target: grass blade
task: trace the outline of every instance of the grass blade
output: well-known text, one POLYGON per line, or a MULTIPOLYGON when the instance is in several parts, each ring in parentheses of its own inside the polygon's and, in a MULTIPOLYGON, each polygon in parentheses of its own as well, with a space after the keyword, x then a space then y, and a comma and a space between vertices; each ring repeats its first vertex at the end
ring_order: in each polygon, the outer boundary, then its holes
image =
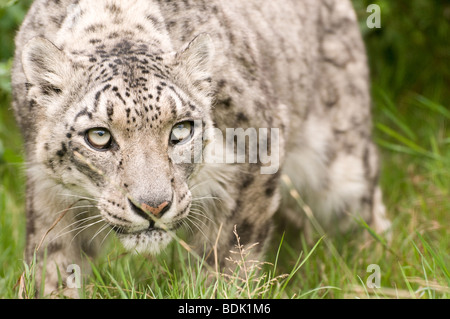
POLYGON ((289 275, 286 279, 283 286, 282 287, 281 291, 284 291, 286 287, 290 281, 297 272, 304 264, 309 258, 318 246, 325 236, 322 236, 301 262, 300 261, 302 255, 302 251, 293 269, 289 275))
POLYGON ((444 106, 434 102, 427 98, 421 95, 416 95, 415 100, 419 103, 415 103, 418 105, 426 108, 431 111, 439 114, 447 118, 448 119, 450 119, 450 111, 445 107, 444 106))
POLYGON ((448 284, 450 287, 450 274, 445 262, 440 254, 436 253, 435 251, 430 245, 424 238, 422 238, 424 237, 417 232, 416 233, 420 240, 423 246, 429 254, 433 257, 436 262, 440 267, 443 273, 444 274, 448 284))
MULTIPOLYGON (((416 143, 409 139, 403 136, 387 126, 383 124, 377 122, 376 126, 379 130, 393 138, 403 144, 414 153, 428 157, 434 159, 440 159, 440 157, 433 153, 416 144, 416 143)), ((385 142, 388 143, 390 142, 385 142)))

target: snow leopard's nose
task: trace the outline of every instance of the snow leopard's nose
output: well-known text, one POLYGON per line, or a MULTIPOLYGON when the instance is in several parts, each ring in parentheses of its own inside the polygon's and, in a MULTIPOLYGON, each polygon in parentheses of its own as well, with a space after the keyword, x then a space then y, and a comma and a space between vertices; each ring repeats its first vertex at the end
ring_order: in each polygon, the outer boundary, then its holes
POLYGON ((161 218, 165 212, 169 210, 171 206, 171 202, 169 201, 165 201, 159 204, 153 204, 155 203, 149 204, 150 203, 141 202, 137 205, 130 200, 129 201, 130 205, 132 208, 134 212, 135 212, 142 217, 146 218, 151 220, 152 219, 150 215, 150 214, 157 218, 161 218))
POLYGON ((141 207, 145 210, 143 211, 149 212, 155 216, 156 217, 160 217, 170 208, 170 204, 167 200, 156 207, 153 207, 145 203, 141 203, 141 207))

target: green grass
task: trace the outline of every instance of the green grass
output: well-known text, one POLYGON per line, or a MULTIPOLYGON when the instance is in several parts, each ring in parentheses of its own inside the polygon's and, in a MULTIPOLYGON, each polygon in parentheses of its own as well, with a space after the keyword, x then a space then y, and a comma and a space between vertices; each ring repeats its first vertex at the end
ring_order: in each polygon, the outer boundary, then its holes
MULTIPOLYGON (((206 267, 202 257, 198 258, 188 253, 183 245, 176 243, 158 257, 141 256, 124 252, 117 240, 113 240, 102 257, 92 263, 92 275, 83 279, 81 297, 88 298, 399 298, 445 299, 450 297, 449 239, 450 183, 450 75, 449 56, 450 6, 432 1, 354 1, 361 21, 365 22, 365 7, 370 3, 379 3, 382 9, 382 29, 370 30, 361 25, 367 46, 372 73, 374 112, 374 138, 379 146, 383 164, 380 179, 389 216, 393 224, 392 240, 388 245, 380 238, 370 235, 371 230, 361 223, 361 234, 329 238, 317 230, 312 243, 307 243, 301 233, 289 227, 275 235, 265 263, 247 261, 245 271, 238 276, 217 276, 206 267), (373 263, 379 266, 381 288, 368 288, 367 281, 371 274, 366 268, 373 263), (261 268, 260 272, 251 271, 257 266, 261 268)), ((23 17, 28 1, 20 1, 17 5, 4 7, 0 4, 0 31, 2 42, 0 53, 0 298, 33 297, 33 265, 23 264, 23 253, 25 242, 24 188, 22 142, 10 110, 10 88, 8 80, 14 30, 23 17)), ((238 262, 245 253, 232 255, 238 262)))

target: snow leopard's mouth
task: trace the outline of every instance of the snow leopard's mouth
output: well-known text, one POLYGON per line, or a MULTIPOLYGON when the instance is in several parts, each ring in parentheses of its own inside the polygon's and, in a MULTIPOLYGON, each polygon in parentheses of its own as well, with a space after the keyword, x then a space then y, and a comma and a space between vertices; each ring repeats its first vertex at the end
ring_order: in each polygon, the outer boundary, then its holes
POLYGON ((155 225, 155 221, 150 221, 150 225, 147 228, 138 230, 131 229, 127 229, 126 227, 114 225, 111 226, 114 231, 118 234, 125 235, 135 235, 143 233, 159 232, 176 231, 180 226, 181 228, 182 222, 178 221, 171 224, 170 227, 159 227, 155 225))
POLYGON ((132 231, 122 228, 124 227, 116 228, 112 228, 115 230, 118 237, 126 250, 134 252, 143 253, 158 254, 162 250, 172 241, 173 237, 170 233, 178 228, 178 222, 177 225, 171 226, 171 228, 163 229, 159 227, 149 227, 145 229, 137 231, 132 231))

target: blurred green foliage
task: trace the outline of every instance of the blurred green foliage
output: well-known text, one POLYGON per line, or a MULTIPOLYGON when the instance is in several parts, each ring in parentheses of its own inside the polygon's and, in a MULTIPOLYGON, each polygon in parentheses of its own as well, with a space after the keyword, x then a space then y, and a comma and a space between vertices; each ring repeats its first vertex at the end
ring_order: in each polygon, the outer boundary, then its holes
POLYGON ((364 36, 370 60, 372 78, 376 79, 376 83, 388 89, 390 95, 395 97, 404 94, 408 91, 413 91, 427 96, 447 105, 450 97, 450 29, 450 0, 397 0, 393 1, 381 0, 354 0, 364 36), (367 29, 365 22, 366 18, 371 13, 366 13, 366 7, 372 3, 378 4, 381 9, 381 28, 367 29))
POLYGON ((4 61, 8 59, 13 55, 14 51, 14 37, 17 30, 21 23, 28 8, 32 1, 30 0, 0 0, 0 43, 2 44, 0 47, 0 61, 4 61))
POLYGON ((30 0, 0 0, 0 79, 0 99, 5 98, 5 94, 10 94, 10 81, 9 79, 10 69, 12 62, 12 57, 14 53, 14 37, 27 10, 32 1, 30 0))

